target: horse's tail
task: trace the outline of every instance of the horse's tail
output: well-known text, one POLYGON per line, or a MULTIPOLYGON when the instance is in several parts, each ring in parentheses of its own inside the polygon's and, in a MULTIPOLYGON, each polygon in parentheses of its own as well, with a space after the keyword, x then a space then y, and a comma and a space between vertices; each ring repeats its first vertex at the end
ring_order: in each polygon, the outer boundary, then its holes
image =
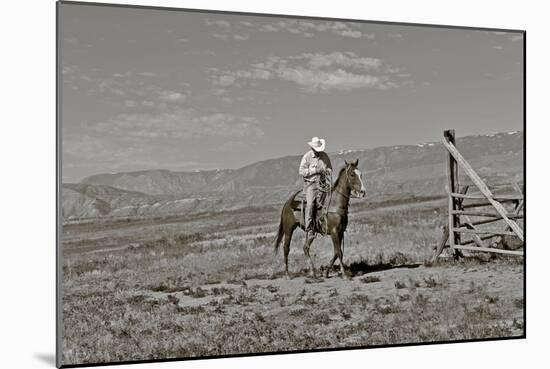
POLYGON ((277 237, 275 242, 274 253, 277 254, 281 242, 284 234, 283 227, 283 212, 281 212, 281 218, 278 230, 277 237))
POLYGON ((292 205, 292 203, 294 200, 296 196, 300 191, 300 190, 294 193, 285 203, 281 211, 280 222, 279 226, 275 243, 274 252, 277 253, 281 242, 283 238, 284 234, 284 213, 286 208, 292 205))

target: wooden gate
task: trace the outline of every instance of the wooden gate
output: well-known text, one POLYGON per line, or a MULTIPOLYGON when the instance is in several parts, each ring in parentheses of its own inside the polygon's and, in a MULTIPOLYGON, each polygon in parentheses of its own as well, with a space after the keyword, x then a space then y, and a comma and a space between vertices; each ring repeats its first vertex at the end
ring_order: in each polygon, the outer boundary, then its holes
MULTIPOLYGON (((517 221, 524 219, 524 197, 523 192, 519 184, 513 182, 508 187, 515 193, 511 194, 494 195, 492 191, 464 158, 455 146, 455 130, 446 130, 444 133, 443 144, 447 151, 447 181, 448 203, 448 222, 444 229, 443 235, 433 254, 432 261, 436 260, 445 247, 449 247, 455 257, 462 255, 461 250, 489 252, 523 256, 523 251, 512 250, 492 247, 486 244, 487 240, 493 240, 497 237, 512 239, 524 247, 524 233, 517 221), (474 186, 467 185, 459 187, 459 168, 462 169, 474 186), (473 187, 478 193, 467 193, 473 187), (490 224, 490 228, 483 227, 490 224)), ((501 186, 500 191, 505 187, 501 186)))

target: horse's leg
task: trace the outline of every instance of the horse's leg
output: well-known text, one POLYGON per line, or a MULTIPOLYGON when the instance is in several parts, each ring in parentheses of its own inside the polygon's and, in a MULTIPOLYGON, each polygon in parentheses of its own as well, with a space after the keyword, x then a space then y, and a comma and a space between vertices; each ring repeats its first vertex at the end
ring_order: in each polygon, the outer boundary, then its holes
POLYGON ((336 255, 340 260, 340 268, 342 279, 345 275, 345 272, 343 258, 343 253, 341 249, 341 238, 338 232, 333 232, 332 231, 331 236, 333 242, 334 250, 336 255))
MULTIPOLYGON (((337 247, 337 243, 336 243, 333 238, 333 256, 330 262, 326 271, 326 278, 328 278, 329 274, 332 269, 335 262, 338 257, 337 247)), ((337 226, 336 228, 330 227, 329 232, 331 234, 331 238, 332 238, 332 234, 336 232, 337 230, 337 226)), ((329 219, 327 216, 327 228, 330 226, 329 219)))
POLYGON ((345 270, 346 266, 343 260, 343 255, 344 251, 343 248, 344 236, 344 232, 342 229, 339 233, 340 247, 339 247, 341 255, 340 259, 341 263, 341 269, 344 270, 345 270))
POLYGON ((284 242, 283 247, 284 245, 284 252, 285 272, 285 276, 287 280, 291 279, 288 268, 288 258, 290 247, 293 232, 295 228, 295 227, 292 228, 288 230, 285 230, 284 242))
POLYGON ((305 240, 303 250, 304 248, 304 253, 309 262, 310 268, 310 273, 311 277, 315 277, 315 270, 314 265, 312 259, 310 255, 310 247, 314 239, 312 232, 306 232, 306 238, 305 240))
POLYGON ((336 250, 335 250, 332 258, 326 271, 326 278, 330 277, 329 276, 329 273, 332 268, 334 264, 334 263, 338 257, 336 250))

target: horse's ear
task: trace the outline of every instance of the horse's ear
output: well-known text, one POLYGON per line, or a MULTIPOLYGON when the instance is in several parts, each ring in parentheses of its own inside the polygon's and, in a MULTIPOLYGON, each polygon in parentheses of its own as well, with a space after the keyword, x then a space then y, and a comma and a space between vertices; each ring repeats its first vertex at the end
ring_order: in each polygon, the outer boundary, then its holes
POLYGON ((349 166, 349 162, 348 164, 347 160, 344 160, 346 167, 349 166))
POLYGON ((353 166, 357 167, 358 163, 358 159, 356 159, 356 160, 353 164, 353 166))

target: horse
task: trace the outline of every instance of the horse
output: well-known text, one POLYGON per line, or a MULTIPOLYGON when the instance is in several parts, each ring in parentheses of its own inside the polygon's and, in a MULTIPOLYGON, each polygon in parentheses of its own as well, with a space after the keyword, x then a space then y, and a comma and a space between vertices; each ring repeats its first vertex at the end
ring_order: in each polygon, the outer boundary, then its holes
MULTIPOLYGON (((329 272, 332 268, 337 258, 340 260, 340 266, 341 276, 344 277, 345 269, 343 258, 342 244, 348 220, 348 208, 351 197, 363 197, 367 194, 362 179, 362 173, 357 169, 358 163, 358 158, 355 162, 349 163, 345 160, 345 165, 340 171, 334 184, 328 206, 326 234, 330 236, 332 240, 334 249, 334 254, 326 271, 326 277, 329 278, 329 272)), ((286 279, 291 279, 288 269, 288 258, 292 236, 295 229, 298 227, 305 231, 305 226, 301 214, 301 201, 295 199, 301 189, 290 196, 282 208, 280 222, 275 243, 275 253, 277 253, 283 237, 285 270, 286 279)), ((309 251, 314 238, 311 234, 306 239, 303 247, 304 253, 309 262, 310 274, 313 278, 316 276, 314 266, 309 251)))

